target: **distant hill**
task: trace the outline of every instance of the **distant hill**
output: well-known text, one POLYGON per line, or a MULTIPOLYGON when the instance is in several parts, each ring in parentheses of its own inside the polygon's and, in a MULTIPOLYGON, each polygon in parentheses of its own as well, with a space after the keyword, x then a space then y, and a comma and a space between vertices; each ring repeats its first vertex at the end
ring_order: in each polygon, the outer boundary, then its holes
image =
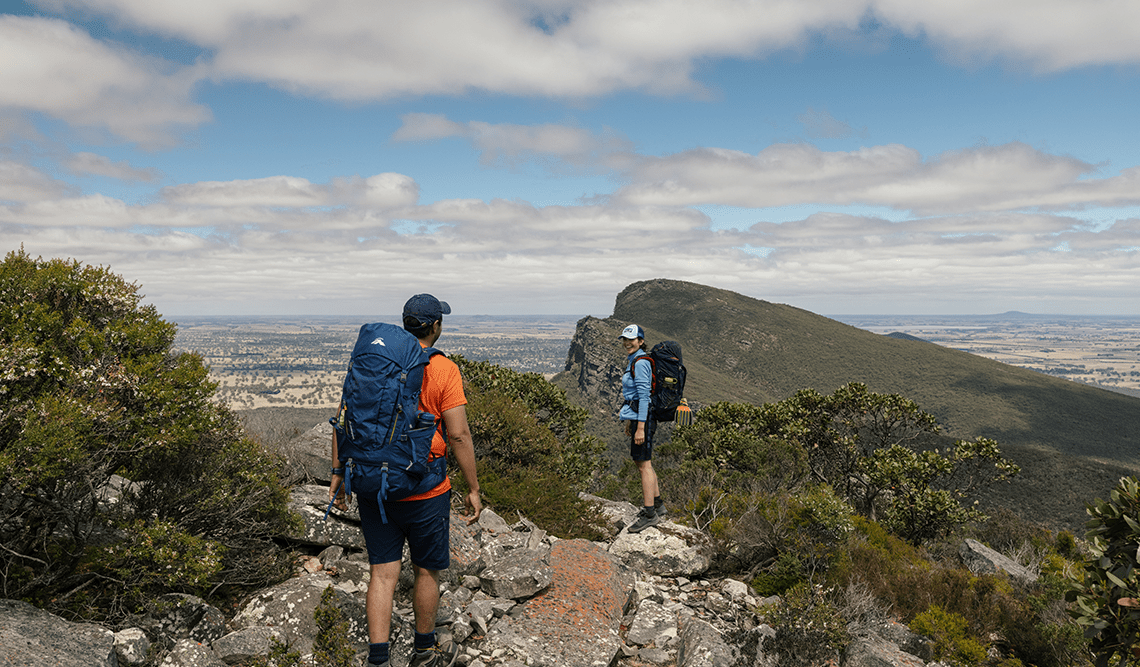
POLYGON ((989 494, 985 500, 1057 526, 1078 528, 1084 519, 1084 502, 1106 495, 1121 474, 1136 474, 1140 467, 1140 399, 1038 373, 910 337, 878 335, 792 306, 771 303, 728 291, 692 283, 660 279, 631 284, 617 296, 613 317, 581 319, 568 356, 567 370, 554 379, 595 410, 616 404, 623 354, 615 343, 618 332, 631 321, 645 327, 650 344, 667 338, 681 342, 689 377, 686 395, 700 406, 726 400, 761 403, 781 400, 806 387, 828 394, 847 382, 864 382, 873 392, 904 394, 936 417, 948 437, 970 439, 979 436, 994 438, 1024 470, 1018 481, 989 494))

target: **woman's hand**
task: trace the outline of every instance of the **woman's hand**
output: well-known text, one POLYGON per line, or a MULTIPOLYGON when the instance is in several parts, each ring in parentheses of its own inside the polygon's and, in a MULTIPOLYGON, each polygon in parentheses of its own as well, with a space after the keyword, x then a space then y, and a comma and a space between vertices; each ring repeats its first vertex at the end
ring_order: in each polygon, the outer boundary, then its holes
POLYGON ((645 422, 638 421, 633 437, 634 444, 639 446, 644 445, 646 440, 645 431, 645 422))

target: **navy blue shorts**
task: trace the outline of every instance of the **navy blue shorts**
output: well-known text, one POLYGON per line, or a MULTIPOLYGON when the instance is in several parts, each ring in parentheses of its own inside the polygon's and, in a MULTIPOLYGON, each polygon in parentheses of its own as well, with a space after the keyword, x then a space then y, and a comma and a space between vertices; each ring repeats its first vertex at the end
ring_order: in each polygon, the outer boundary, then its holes
POLYGON ((634 443, 637 421, 628 421, 630 429, 630 450, 631 456, 634 461, 648 461, 652 460, 653 445, 653 438, 655 434, 657 423, 654 419, 650 418, 645 423, 645 441, 643 445, 639 446, 634 443))
POLYGON ((449 536, 450 492, 431 498, 413 501, 390 501, 383 504, 388 523, 382 522, 376 497, 370 494, 358 494, 358 503, 362 529, 368 550, 370 565, 401 561, 404 542, 408 542, 412 564, 430 570, 441 570, 449 568, 449 536))

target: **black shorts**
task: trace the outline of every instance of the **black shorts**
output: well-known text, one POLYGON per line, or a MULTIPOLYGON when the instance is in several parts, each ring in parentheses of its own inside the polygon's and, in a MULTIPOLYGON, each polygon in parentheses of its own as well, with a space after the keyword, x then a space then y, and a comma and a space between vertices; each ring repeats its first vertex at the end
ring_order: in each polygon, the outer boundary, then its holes
POLYGON ((634 441, 636 430, 637 421, 628 422, 630 429, 630 450, 631 456, 634 461, 648 461, 652 460, 653 445, 653 440, 658 422, 651 418, 645 422, 645 441, 643 445, 636 445, 634 441))
POLYGON ((449 567, 449 539, 450 491, 435 497, 422 500, 385 502, 385 511, 388 521, 383 524, 376 497, 369 494, 358 494, 358 501, 362 530, 364 534, 371 564, 380 564, 402 560, 403 543, 407 540, 412 563, 429 570, 443 570, 449 567))

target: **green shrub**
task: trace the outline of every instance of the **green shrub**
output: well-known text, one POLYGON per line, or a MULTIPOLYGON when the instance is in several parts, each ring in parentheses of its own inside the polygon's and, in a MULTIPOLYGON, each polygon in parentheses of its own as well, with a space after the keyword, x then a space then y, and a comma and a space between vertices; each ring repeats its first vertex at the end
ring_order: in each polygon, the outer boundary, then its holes
POLYGON ((605 444, 584 432, 587 411, 570 403, 564 391, 536 373, 522 373, 486 362, 472 362, 459 355, 449 355, 460 367, 468 400, 467 415, 478 457, 496 468, 542 468, 562 477, 573 493, 584 490, 604 466, 602 454, 605 444))
POLYGON ((805 583, 795 585, 787 591, 782 600, 765 608, 761 613, 766 623, 776 630, 776 635, 764 645, 780 657, 780 664, 820 664, 826 661, 837 659, 850 640, 846 627, 846 622, 833 602, 828 599, 828 592, 822 586, 805 583))
POLYGON ((1070 611, 1077 623, 1084 627, 1098 666, 1107 664, 1119 658, 1120 664, 1140 656, 1140 572, 1138 565, 1137 545, 1140 541, 1140 484, 1135 477, 1123 477, 1111 492, 1109 501, 1098 499, 1086 507, 1091 519, 1087 522, 1090 556, 1082 570, 1074 574, 1066 599, 1074 604, 1070 611))
POLYGON ((592 540, 600 540, 606 537, 600 527, 606 524, 594 505, 579 498, 570 487, 566 479, 549 470, 507 469, 496 468, 484 462, 479 462, 478 469, 481 491, 487 502, 498 514, 508 519, 520 514, 554 535, 565 539, 582 538, 592 540))
POLYGON ((354 667, 355 655, 348 637, 349 624, 344 614, 336 604, 336 592, 330 584, 322 593, 321 600, 314 610, 314 619, 317 629, 313 645, 313 657, 316 667, 354 667))
POLYGON ((934 640, 933 652, 935 660, 947 660, 954 664, 969 666, 982 664, 986 657, 986 649, 981 643, 967 635, 967 620, 958 614, 947 611, 937 605, 932 605, 929 609, 917 615, 909 625, 910 629, 918 634, 930 637, 934 640))
POLYGON ((162 320, 152 306, 142 306, 138 288, 102 267, 85 266, 75 261, 32 259, 22 251, 9 253, 0 267, 0 486, 0 596, 28 599, 81 616, 99 618, 127 613, 138 596, 130 587, 208 590, 266 585, 287 572, 271 537, 288 529, 293 519, 286 509, 287 493, 280 478, 281 463, 245 438, 234 415, 214 402, 214 388, 199 355, 173 353, 174 326, 162 320), (169 564, 154 556, 171 543, 204 555, 198 566, 177 558, 169 564), (130 480, 118 503, 103 502, 101 495, 114 474, 130 480), (124 531, 122 541, 111 552, 99 550, 116 530, 124 531), (129 572, 126 563, 136 555, 138 572, 129 572), (185 581, 173 581, 170 571, 185 574, 185 581))

